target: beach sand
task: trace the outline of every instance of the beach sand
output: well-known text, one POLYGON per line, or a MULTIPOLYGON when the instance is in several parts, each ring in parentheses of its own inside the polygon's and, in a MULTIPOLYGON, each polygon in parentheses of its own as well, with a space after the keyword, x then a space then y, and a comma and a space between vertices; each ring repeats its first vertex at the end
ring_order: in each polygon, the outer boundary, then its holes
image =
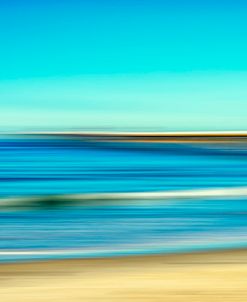
POLYGON ((247 250, 231 251, 188 254, 131 257, 100 259, 64 260, 0 265, 0 302, 34 302, 53 301, 68 302, 81 301, 86 302, 101 301, 105 302, 118 301, 162 301, 175 302, 179 301, 188 302, 220 301, 224 302, 233 301, 247 301, 247 250))

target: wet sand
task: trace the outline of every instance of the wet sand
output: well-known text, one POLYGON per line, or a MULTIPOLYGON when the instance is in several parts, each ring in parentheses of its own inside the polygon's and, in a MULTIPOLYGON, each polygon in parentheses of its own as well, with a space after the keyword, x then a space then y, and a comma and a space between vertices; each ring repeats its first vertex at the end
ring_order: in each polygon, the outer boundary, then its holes
POLYGON ((59 301, 63 302, 86 301, 169 301, 173 302, 182 301, 189 302, 220 301, 224 302, 233 301, 247 301, 247 250, 232 251, 173 255, 168 255, 99 259, 65 260, 30 263, 0 264, 0 302, 22 302, 59 301))

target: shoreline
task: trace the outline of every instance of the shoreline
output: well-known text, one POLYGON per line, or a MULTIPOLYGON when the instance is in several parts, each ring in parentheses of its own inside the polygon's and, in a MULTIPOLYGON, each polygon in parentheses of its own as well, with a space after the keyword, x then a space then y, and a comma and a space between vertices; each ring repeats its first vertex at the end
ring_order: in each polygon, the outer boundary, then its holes
POLYGON ((134 256, 111 258, 52 260, 40 262, 14 263, 9 264, 5 263, 0 265, 0 292, 1 302, 14 302, 67 301, 75 302, 80 301, 173 301, 209 302, 218 301, 247 301, 247 295, 246 281, 247 277, 247 249, 232 250, 176 254, 141 256, 134 256))

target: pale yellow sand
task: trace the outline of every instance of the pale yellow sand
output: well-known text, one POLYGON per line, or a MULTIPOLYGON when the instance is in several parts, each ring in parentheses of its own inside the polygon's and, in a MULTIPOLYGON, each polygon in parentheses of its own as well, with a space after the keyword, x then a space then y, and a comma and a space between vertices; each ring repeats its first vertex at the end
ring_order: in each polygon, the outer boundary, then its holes
POLYGON ((138 257, 106 259, 54 261, 39 263, 17 264, 0 264, 0 302, 24 302, 53 301, 70 302, 79 301, 86 302, 101 301, 106 302, 121 301, 160 301, 169 302, 178 301, 189 302, 220 301, 224 302, 233 301, 247 301, 247 251, 235 251, 167 256, 138 257))

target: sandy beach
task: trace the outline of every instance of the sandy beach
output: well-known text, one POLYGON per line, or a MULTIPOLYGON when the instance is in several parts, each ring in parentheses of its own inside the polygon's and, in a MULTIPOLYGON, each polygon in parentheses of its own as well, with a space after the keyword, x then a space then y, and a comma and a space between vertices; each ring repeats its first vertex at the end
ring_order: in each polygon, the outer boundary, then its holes
POLYGON ((63 302, 72 301, 173 301, 207 302, 220 301, 224 302, 231 301, 247 301, 247 250, 232 251, 186 254, 115 258, 101 259, 64 260, 30 263, 0 264, 0 302, 24 302, 59 301, 63 302))

